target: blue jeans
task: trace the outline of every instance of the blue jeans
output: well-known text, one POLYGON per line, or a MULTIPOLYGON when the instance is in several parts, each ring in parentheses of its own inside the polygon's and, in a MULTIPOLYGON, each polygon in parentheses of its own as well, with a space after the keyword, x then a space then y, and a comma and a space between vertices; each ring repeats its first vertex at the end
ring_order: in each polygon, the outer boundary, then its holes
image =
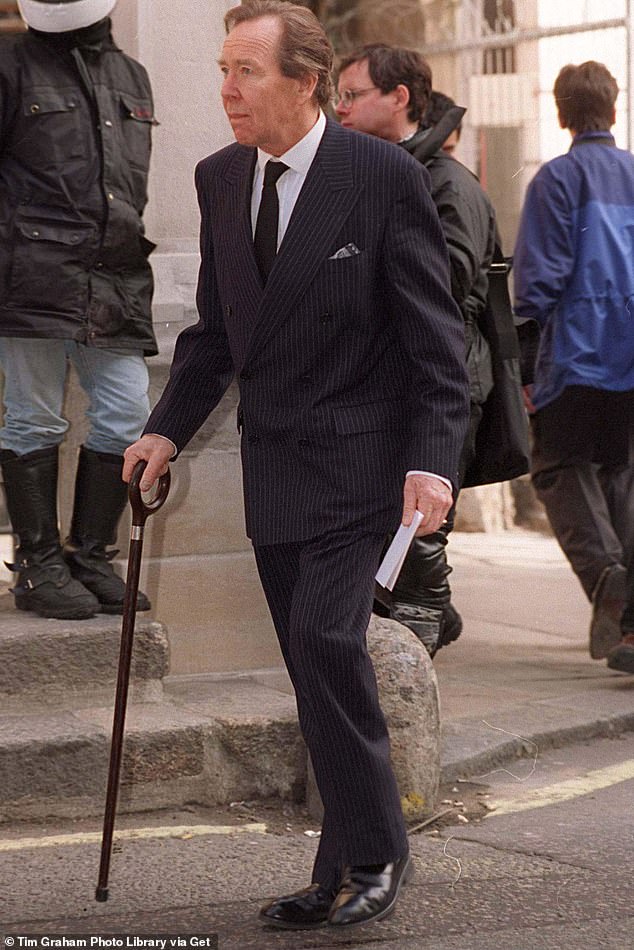
POLYGON ((84 446, 93 451, 121 455, 127 446, 138 438, 149 415, 148 372, 143 355, 111 349, 93 348, 68 340, 0 338, 0 366, 4 375, 4 424, 0 431, 0 447, 20 455, 62 443, 70 424, 62 415, 64 391, 69 362, 73 364, 81 386, 89 400, 87 415, 90 426, 84 446))

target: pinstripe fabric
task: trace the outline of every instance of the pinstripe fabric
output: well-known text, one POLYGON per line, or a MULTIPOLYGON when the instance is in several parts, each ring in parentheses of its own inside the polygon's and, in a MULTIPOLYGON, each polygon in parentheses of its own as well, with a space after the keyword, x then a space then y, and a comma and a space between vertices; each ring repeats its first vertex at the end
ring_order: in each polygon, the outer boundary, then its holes
POLYGON ((364 637, 372 604, 373 581, 385 533, 399 522, 404 475, 408 469, 424 469, 457 480, 458 461, 467 423, 469 402, 462 319, 451 296, 447 252, 423 167, 399 147, 328 123, 264 289, 253 252, 249 202, 256 151, 235 144, 202 161, 195 172, 201 213, 201 267, 198 291, 199 323, 180 334, 167 387, 145 429, 162 434, 182 449, 218 402, 234 374, 238 373, 243 419, 242 452, 247 530, 255 545, 258 567, 285 659, 295 687, 301 727, 310 751, 326 811, 313 879, 334 889, 342 864, 378 864, 402 856, 407 846, 398 792, 389 761, 389 742, 364 637), (360 254, 332 260, 337 249, 354 243, 360 254))
POLYGON ((402 856, 408 850, 399 797, 389 758, 389 742, 385 722, 379 706, 375 677, 365 640, 374 589, 373 581, 385 536, 347 530, 329 533, 313 541, 255 547, 256 560, 284 657, 295 688, 300 725, 310 753, 326 814, 312 880, 336 889, 343 866, 386 862, 402 856))
POLYGON ((393 529, 398 519, 404 473, 411 468, 436 472, 456 481, 459 452, 466 426, 467 387, 462 320, 450 294, 447 255, 436 212, 426 187, 428 173, 404 151, 391 144, 329 124, 299 198, 265 289, 261 283, 254 258, 249 209, 255 150, 233 144, 201 162, 195 173, 202 215, 201 238, 202 263, 198 290, 199 324, 180 335, 168 385, 145 430, 165 434, 181 450, 216 404, 237 370, 244 421, 242 444, 247 532, 257 545, 306 539, 356 521, 379 531, 393 529), (361 253, 349 258, 329 259, 340 247, 353 242, 361 253))

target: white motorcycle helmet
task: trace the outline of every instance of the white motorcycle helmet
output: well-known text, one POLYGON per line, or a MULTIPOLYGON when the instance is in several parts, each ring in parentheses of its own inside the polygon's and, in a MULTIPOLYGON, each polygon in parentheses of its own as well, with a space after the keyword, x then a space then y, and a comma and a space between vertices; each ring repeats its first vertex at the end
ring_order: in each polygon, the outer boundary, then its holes
POLYGON ((17 0, 20 13, 29 27, 39 31, 51 33, 59 33, 81 29, 98 22, 110 14, 118 0, 17 0))

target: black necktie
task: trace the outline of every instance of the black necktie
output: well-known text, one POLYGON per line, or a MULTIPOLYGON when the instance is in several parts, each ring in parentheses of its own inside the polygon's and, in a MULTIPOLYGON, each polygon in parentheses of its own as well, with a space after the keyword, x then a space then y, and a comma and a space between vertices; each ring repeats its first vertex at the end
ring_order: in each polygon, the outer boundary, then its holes
POLYGON ((279 214, 279 204, 276 184, 278 179, 289 167, 283 163, 269 160, 265 166, 264 179, 260 205, 257 218, 254 240, 255 256, 263 282, 266 283, 277 252, 277 245, 279 214))

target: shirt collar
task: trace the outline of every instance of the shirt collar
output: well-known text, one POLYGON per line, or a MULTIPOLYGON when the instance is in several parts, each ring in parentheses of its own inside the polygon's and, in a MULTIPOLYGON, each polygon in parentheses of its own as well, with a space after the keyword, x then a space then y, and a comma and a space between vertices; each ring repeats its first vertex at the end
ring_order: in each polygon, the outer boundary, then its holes
POLYGON ((258 148, 258 165, 262 173, 269 159, 282 161, 291 169, 302 175, 306 175, 314 159, 326 127, 326 116, 320 109, 318 118, 315 124, 305 136, 285 153, 278 158, 271 155, 258 148))
POLYGON ((614 137, 610 131, 586 131, 575 135, 570 146, 572 148, 576 145, 583 144, 589 142, 598 142, 611 144, 615 144, 614 137))

